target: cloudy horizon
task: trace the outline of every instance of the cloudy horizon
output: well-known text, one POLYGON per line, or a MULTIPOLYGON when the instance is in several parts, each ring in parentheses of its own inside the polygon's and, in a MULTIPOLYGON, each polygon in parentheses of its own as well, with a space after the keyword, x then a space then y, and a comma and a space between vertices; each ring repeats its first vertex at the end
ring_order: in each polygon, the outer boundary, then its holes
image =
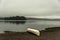
POLYGON ((58 0, 0 0, 0 17, 3 16, 16 16, 14 15, 21 16, 54 16, 57 17, 55 16, 60 16, 60 1, 58 0))

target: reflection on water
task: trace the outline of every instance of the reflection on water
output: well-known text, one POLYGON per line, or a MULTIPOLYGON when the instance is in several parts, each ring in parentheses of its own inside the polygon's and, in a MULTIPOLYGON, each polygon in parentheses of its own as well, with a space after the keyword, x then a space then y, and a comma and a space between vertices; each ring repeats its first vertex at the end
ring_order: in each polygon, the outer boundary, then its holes
POLYGON ((46 21, 42 20, 28 20, 30 21, 27 20, 25 21, 0 21, 0 32, 7 31, 14 31, 21 32, 25 32, 28 27, 33 28, 40 30, 44 30, 45 28, 56 27, 60 27, 60 21, 48 21, 44 20, 46 21), (20 25, 15 25, 18 24, 20 25))
POLYGON ((1 22, 7 23, 18 24, 25 24, 26 21, 0 21, 1 22))
POLYGON ((9 23, 18 24, 23 24, 27 21, 5 21, 5 23, 9 23))

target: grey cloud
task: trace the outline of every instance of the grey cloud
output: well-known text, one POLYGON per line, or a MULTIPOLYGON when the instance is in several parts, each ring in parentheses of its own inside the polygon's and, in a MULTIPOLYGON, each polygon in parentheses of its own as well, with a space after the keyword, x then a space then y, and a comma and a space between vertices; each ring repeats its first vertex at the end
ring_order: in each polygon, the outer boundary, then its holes
POLYGON ((0 16, 9 16, 18 15, 31 16, 45 16, 56 15, 60 15, 60 10, 59 12, 60 8, 60 4, 58 0, 3 0, 2 2, 1 0, 0 9, 0 16))

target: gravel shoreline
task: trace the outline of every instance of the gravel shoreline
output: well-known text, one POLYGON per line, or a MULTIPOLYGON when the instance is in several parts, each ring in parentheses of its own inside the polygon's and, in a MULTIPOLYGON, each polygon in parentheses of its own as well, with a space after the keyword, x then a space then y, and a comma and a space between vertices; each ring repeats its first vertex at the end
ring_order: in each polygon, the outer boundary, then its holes
POLYGON ((41 36, 37 36, 31 33, 27 32, 15 32, 5 31, 5 33, 4 34, 0 34, 0 40, 60 40, 60 30, 57 30, 58 28, 55 30, 56 29, 54 28, 51 28, 51 30, 50 29, 46 31, 46 30, 41 31, 41 36), (52 30, 53 29, 54 29, 54 30, 52 30))

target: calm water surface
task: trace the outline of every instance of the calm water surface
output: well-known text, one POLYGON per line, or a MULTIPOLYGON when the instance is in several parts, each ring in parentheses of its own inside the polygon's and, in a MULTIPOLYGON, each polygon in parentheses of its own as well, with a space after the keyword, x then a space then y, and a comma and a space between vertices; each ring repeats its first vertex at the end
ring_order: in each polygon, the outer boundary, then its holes
POLYGON ((7 31, 12 31, 21 32, 25 32, 28 27, 33 28, 40 30, 44 30, 45 28, 54 27, 60 27, 60 21, 49 21, 37 20, 28 20, 30 21, 26 21, 25 23, 20 23, 16 22, 18 23, 14 22, 7 22, 1 21, 0 24, 0 32, 7 31))

